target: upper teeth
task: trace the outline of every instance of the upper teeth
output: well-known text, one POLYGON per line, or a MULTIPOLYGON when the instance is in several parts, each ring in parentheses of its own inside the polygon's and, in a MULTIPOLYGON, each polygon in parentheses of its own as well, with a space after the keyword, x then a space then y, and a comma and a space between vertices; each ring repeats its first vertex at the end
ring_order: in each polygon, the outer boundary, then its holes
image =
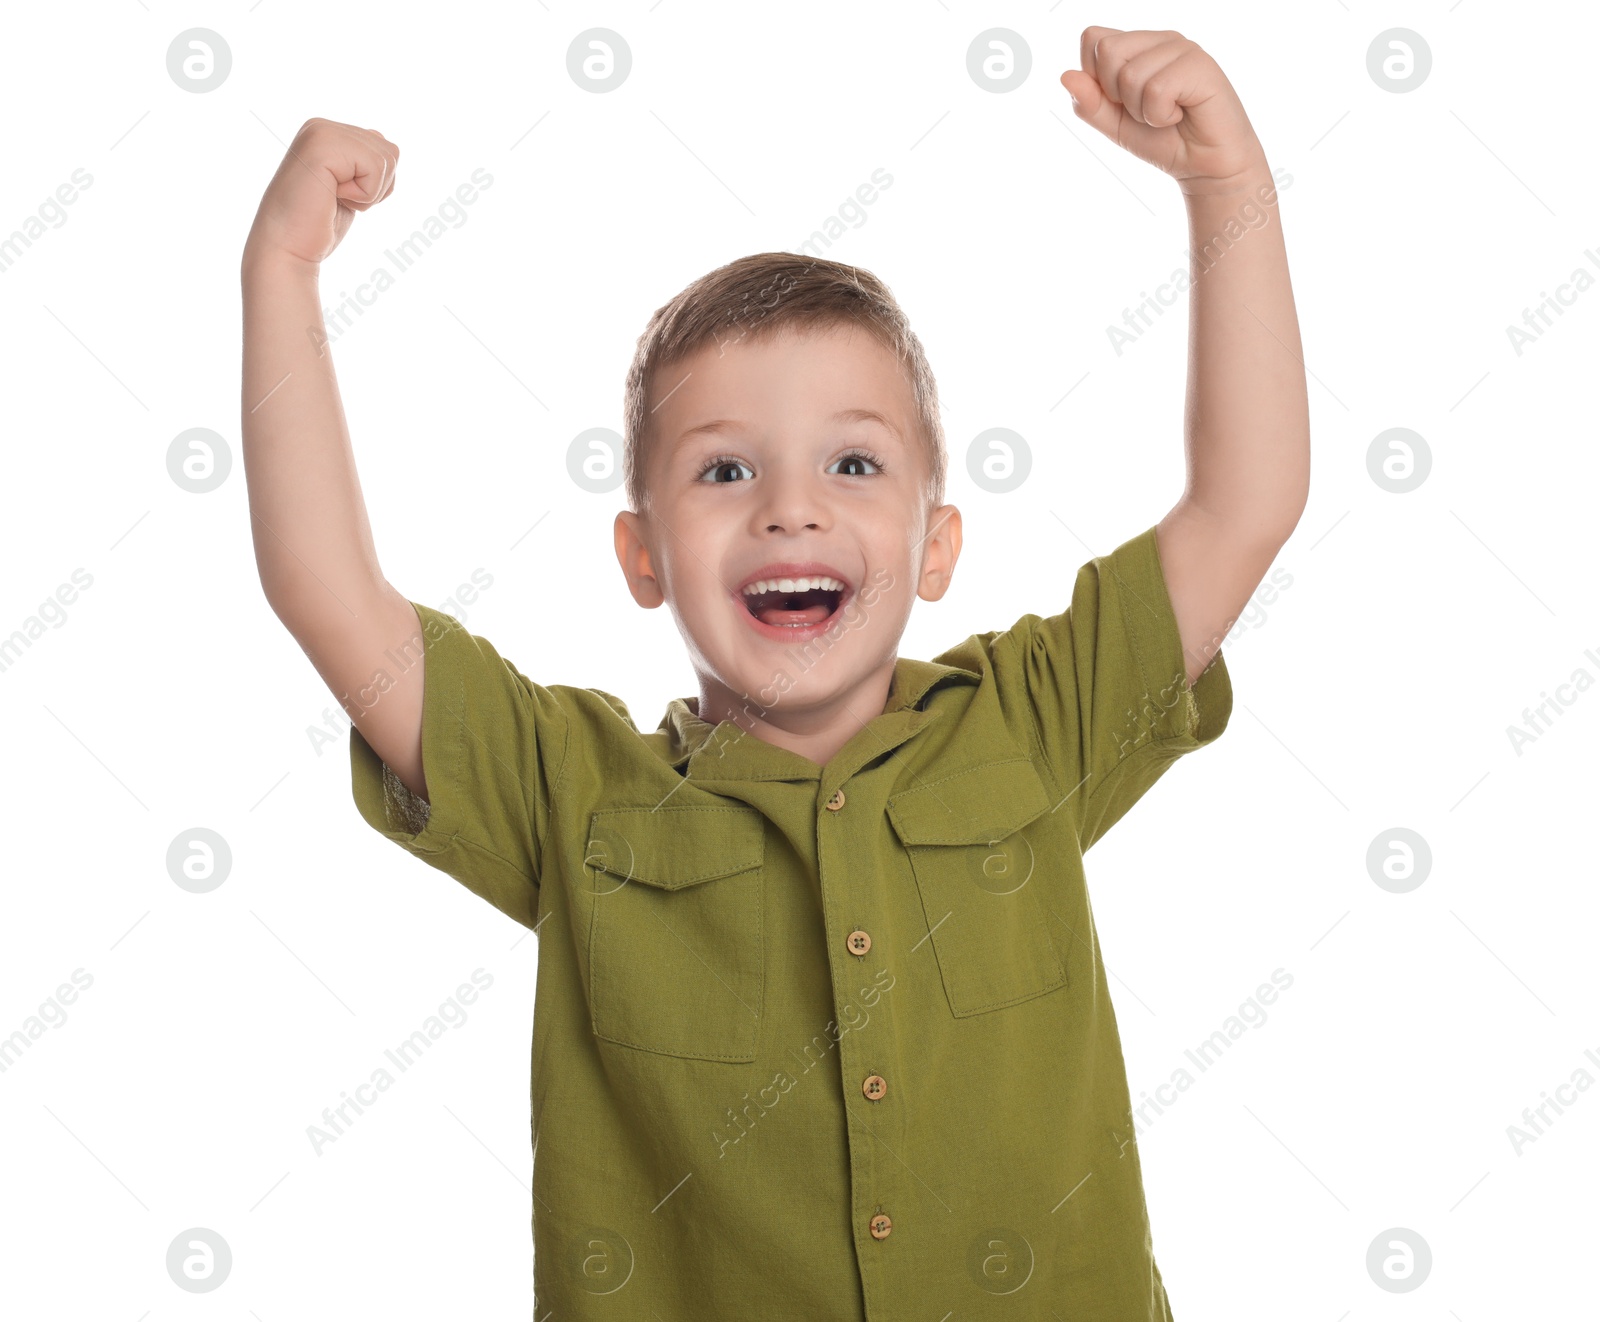
POLYGON ((762 580, 749 584, 743 589, 743 593, 748 595, 774 591, 780 591, 785 593, 802 592, 817 589, 843 591, 845 584, 829 576, 811 576, 809 577, 762 580))

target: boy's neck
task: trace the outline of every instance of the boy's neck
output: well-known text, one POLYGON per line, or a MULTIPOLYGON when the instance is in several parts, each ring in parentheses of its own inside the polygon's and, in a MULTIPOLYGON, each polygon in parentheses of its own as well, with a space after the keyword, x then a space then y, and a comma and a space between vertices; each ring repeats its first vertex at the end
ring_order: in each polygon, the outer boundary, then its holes
POLYGON ((819 703, 800 708, 780 694, 771 706, 763 706, 756 697, 744 697, 702 674, 696 714, 713 727, 725 720, 737 725, 746 734, 793 753, 823 767, 871 720, 882 714, 890 701, 897 659, 893 656, 852 686, 819 703))

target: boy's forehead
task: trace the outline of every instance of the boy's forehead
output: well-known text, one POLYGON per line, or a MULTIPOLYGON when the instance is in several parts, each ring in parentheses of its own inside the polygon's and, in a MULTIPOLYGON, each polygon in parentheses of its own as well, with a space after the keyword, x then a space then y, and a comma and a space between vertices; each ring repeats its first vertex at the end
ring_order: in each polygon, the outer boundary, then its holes
MULTIPOLYGON (((735 417, 716 417, 689 427, 671 439, 670 449, 674 451, 697 440, 717 436, 735 436, 744 432, 755 420, 735 417)), ((836 410, 819 419, 825 425, 867 424, 886 431, 902 442, 906 440, 901 424, 878 410, 859 407, 849 407, 836 410)))
POLYGON ((655 385, 659 398, 652 411, 668 453, 696 440, 737 433, 742 427, 763 424, 774 407, 828 426, 848 424, 890 433, 904 440, 915 406, 909 382, 894 356, 872 336, 847 326, 800 335, 790 332, 759 340, 727 340, 705 346, 681 362, 659 370, 655 385))

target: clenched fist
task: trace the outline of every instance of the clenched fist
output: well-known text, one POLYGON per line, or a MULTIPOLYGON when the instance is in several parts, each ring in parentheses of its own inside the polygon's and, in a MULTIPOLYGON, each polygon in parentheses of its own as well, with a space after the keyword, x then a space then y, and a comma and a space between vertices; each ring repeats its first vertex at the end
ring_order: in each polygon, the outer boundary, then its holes
POLYGON ((335 250, 349 228, 355 214, 381 201, 393 191, 399 148, 375 131, 312 117, 300 129, 264 193, 246 244, 245 259, 287 255, 317 266, 335 250))
POLYGON ((1185 194, 1226 192, 1239 181, 1265 171, 1265 153, 1232 86, 1212 56, 1176 31, 1123 31, 1096 26, 1085 29, 1081 38, 1081 70, 1066 70, 1059 79, 1073 98, 1075 114, 1119 146, 1176 178, 1185 194))

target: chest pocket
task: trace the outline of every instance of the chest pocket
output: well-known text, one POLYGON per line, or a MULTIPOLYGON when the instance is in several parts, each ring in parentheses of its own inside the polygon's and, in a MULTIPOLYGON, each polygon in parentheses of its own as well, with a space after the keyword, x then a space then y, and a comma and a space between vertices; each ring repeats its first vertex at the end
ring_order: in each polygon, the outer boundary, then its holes
POLYGON ((892 795, 887 802, 891 825, 908 852, 952 1015, 964 1018, 1033 999, 1065 985, 1068 975, 1051 935, 1052 918, 1040 897, 1051 861, 1037 855, 1021 828, 1051 808, 1051 798, 1028 759, 1022 758, 989 763, 892 795))
POLYGON ((749 806, 688 806, 596 811, 591 820, 584 871, 594 902, 589 944, 589 998, 593 1031, 598 1037, 627 1046, 673 1056, 747 1062, 755 1058, 764 992, 763 856, 764 818, 749 806))

